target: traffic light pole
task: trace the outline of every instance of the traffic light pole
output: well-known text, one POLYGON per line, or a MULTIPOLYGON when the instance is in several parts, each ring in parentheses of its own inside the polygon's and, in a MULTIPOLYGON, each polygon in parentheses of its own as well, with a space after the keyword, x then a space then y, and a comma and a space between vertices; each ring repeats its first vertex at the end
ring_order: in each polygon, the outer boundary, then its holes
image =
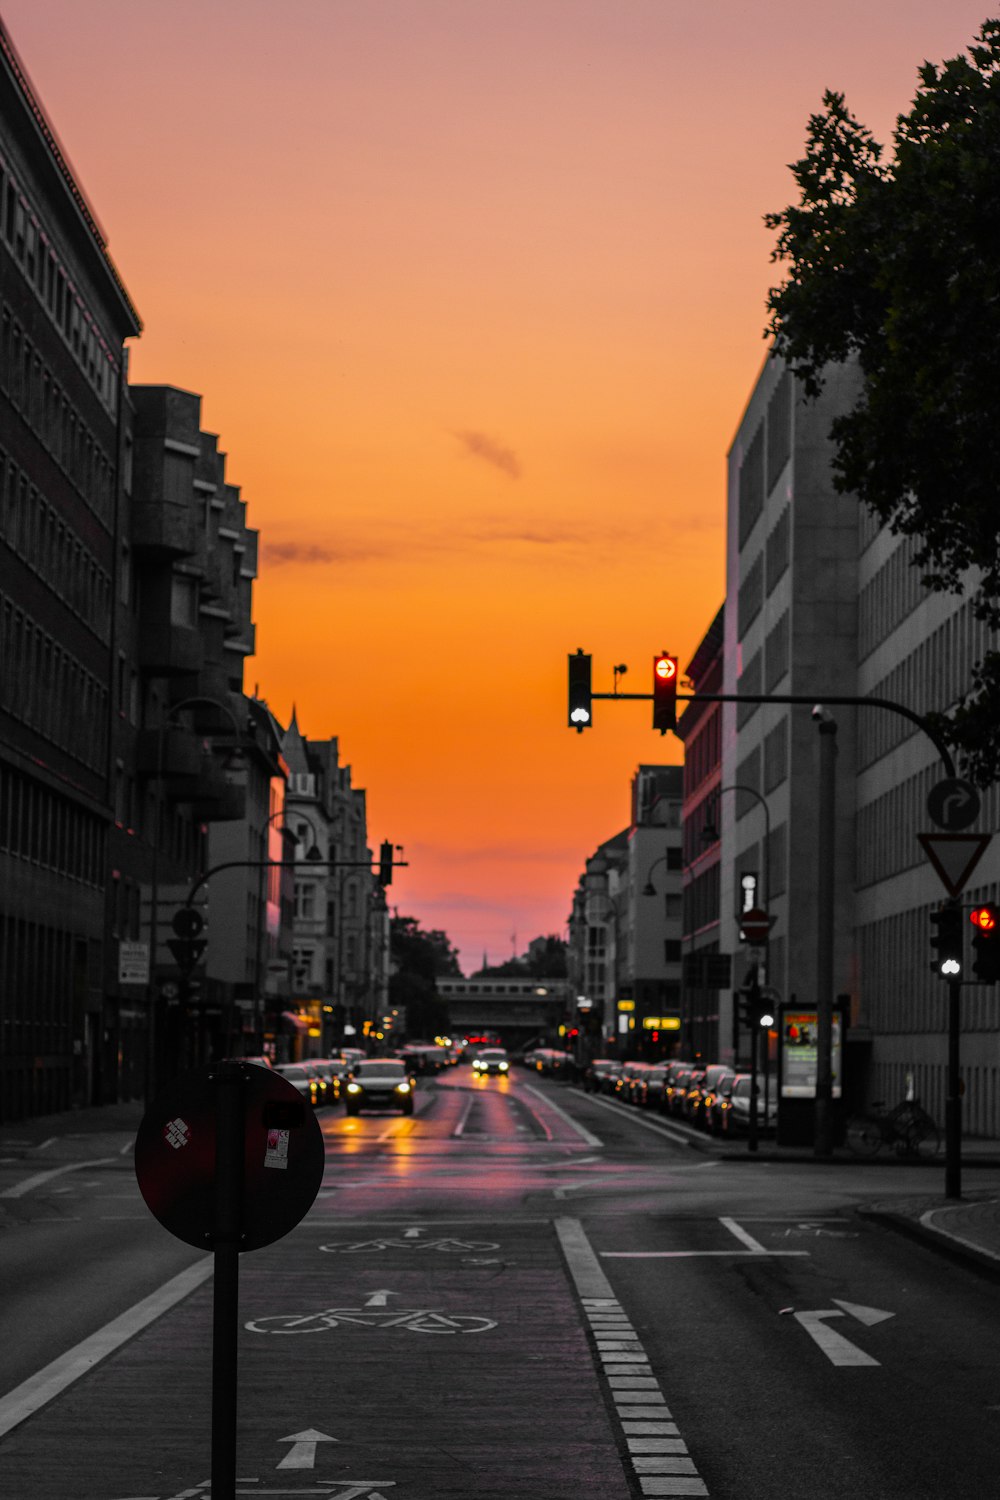
POLYGON ((820 764, 817 842, 816 959, 817 1034, 814 1151, 817 1156, 831 1156, 833 1148, 832 1026, 834 979, 834 912, 836 885, 834 873, 835 836, 835 810, 836 722, 829 717, 820 721, 820 764))
POLYGON ((962 1159, 962 1132, 960 1063, 961 1001, 962 979, 949 979, 948 1048, 948 1061, 947 1078, 948 1090, 945 1107, 945 1197, 955 1199, 961 1199, 962 1159))

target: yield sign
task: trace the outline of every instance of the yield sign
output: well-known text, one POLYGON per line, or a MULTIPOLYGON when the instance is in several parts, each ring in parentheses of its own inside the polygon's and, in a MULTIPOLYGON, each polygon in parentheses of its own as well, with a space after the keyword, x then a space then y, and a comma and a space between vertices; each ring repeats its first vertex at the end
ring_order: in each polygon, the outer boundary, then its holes
POLYGON ((916 836, 950 897, 959 897, 991 841, 991 834, 929 833, 921 833, 916 836))

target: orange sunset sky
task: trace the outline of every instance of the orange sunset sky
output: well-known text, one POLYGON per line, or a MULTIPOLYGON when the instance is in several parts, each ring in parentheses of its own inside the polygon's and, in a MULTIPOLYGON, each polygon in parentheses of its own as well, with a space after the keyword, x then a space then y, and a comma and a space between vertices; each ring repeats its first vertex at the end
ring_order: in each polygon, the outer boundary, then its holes
POLYGON ((565 654, 579 646, 594 653, 595 689, 610 690, 613 663, 630 664, 624 690, 648 691, 652 653, 665 647, 687 663, 724 596, 724 456, 764 354, 764 297, 775 276, 762 215, 789 202, 808 115, 834 87, 882 141, 913 96, 918 63, 963 51, 989 11, 982 0, 769 0, 240 0, 1 0, 4 19, 108 236, 110 250, 146 326, 132 348, 132 378, 201 392, 204 426, 218 433, 262 541, 255 605, 259 648, 245 675, 285 723, 294 704, 307 735, 335 736, 369 798, 370 837, 404 844, 409 864, 389 892, 394 906, 448 932, 468 969, 542 933, 563 931, 582 860, 628 821, 628 779, 639 762, 680 761, 680 742, 652 734, 648 704, 596 705, 595 729, 579 736, 565 728, 565 654))

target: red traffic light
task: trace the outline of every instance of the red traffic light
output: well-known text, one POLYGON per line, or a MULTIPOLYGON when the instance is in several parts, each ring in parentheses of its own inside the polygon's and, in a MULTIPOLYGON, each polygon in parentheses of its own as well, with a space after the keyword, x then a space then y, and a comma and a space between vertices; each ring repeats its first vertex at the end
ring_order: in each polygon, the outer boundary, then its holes
POLYGON ((653 728, 663 734, 676 727, 676 705, 678 666, 678 659, 662 651, 653 660, 653 728))
POLYGON ((998 912, 995 906, 986 905, 974 909, 970 914, 970 921, 979 931, 985 933, 992 932, 997 928, 998 920, 998 912))

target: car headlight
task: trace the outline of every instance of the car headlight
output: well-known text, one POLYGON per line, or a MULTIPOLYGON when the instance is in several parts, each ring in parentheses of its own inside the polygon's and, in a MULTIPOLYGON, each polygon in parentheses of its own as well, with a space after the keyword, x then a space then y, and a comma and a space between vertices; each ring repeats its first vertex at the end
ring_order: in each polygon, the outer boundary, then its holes
POLYGON ((473 1068, 479 1070, 482 1066, 482 1060, 477 1058, 473 1062, 473 1068))
POLYGON ((499 1063, 499 1070, 504 1072, 508 1070, 508 1063, 504 1061, 499 1063))
POLYGON ((396 1091, 405 1094, 411 1092, 411 1087, 408 1082, 404 1082, 396 1085, 396 1091))
POLYGON ((347 1092, 355 1094, 362 1092, 361 1086, 354 1082, 350 1082, 347 1086, 347 1092))

